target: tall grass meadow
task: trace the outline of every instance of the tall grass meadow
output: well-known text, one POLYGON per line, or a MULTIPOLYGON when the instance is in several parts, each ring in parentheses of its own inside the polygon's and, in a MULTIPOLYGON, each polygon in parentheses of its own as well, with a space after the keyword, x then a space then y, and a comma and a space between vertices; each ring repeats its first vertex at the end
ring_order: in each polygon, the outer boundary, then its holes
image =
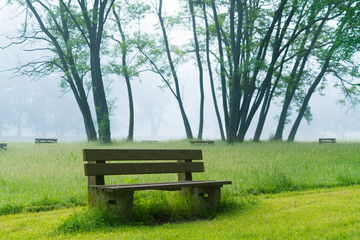
MULTIPOLYGON (((8 151, 0 151, 0 215, 4 215, 25 212, 45 211, 60 208, 78 206, 87 206, 87 180, 84 175, 82 155, 82 148, 129 148, 172 149, 202 149, 205 166, 205 173, 196 173, 192 177, 197 180, 231 180, 234 184, 225 186, 222 190, 222 209, 234 207, 231 199, 237 199, 237 204, 242 201, 242 207, 256 202, 256 196, 263 194, 303 190, 360 184, 360 143, 319 144, 315 143, 290 143, 270 142, 254 143, 248 142, 231 145, 217 140, 213 145, 191 145, 187 140, 147 143, 135 143, 119 141, 105 146, 98 143, 79 142, 75 143, 42 144, 22 143, 8 143, 8 151)), ((162 221, 178 221, 191 219, 195 216, 190 207, 179 200, 175 192, 141 191, 135 194, 134 215, 138 222, 147 223, 153 220, 162 221)), ((110 177, 106 179, 107 183, 126 183, 168 181, 177 181, 176 174, 161 175, 110 177)), ((72 222, 81 221, 82 217, 90 215, 85 213, 81 216, 76 214, 59 228, 63 231, 76 231, 76 226, 72 222)), ((197 217, 211 218, 212 214, 195 213, 197 217)))

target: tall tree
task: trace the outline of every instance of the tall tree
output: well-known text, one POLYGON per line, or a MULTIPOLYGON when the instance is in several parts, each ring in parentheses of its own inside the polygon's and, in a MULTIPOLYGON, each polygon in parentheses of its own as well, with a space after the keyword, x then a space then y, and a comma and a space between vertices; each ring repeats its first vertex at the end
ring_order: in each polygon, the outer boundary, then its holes
POLYGON ((177 63, 174 59, 171 48, 168 35, 168 31, 163 14, 163 1, 159 0, 157 4, 153 4, 154 10, 158 19, 161 30, 162 39, 161 46, 156 45, 154 42, 149 40, 150 38, 142 35, 143 43, 138 45, 141 52, 149 62, 151 66, 151 70, 160 76, 166 86, 171 92, 175 98, 177 102, 183 122, 185 130, 186 136, 189 139, 193 139, 193 136, 190 123, 188 118, 183 104, 182 95, 180 89, 180 83, 175 64, 177 63), (175 89, 171 83, 170 78, 172 79, 175 86, 175 89), (164 57, 166 60, 167 64, 164 65, 164 57), (165 52, 166 56, 161 55, 165 52))
POLYGON ((305 33, 305 35, 302 40, 300 51, 305 51, 304 54, 298 55, 296 62, 294 65, 292 73, 291 73, 286 92, 281 114, 279 120, 277 129, 275 133, 274 140, 282 140, 283 132, 287 117, 289 116, 289 108, 292 101, 295 96, 296 91, 299 87, 300 82, 302 79, 304 74, 305 68, 308 63, 311 53, 318 43, 318 40, 321 34, 326 23, 329 19, 330 15, 332 11, 332 6, 329 6, 324 16, 320 15, 323 10, 313 7, 309 10, 313 12, 309 15, 309 21, 311 24, 316 20, 316 16, 323 18, 320 23, 312 28, 312 31, 308 28, 305 33), (307 46, 306 44, 308 39, 311 31, 313 34, 311 41, 307 46))
POLYGON ((218 123, 220 134, 222 140, 225 140, 225 135, 223 127, 222 119, 221 118, 217 100, 216 91, 215 89, 214 78, 210 53, 210 41, 211 35, 209 22, 208 17, 207 9, 207 5, 205 1, 203 1, 202 5, 202 9, 204 18, 205 28, 205 45, 206 59, 208 68, 210 85, 211 89, 212 98, 216 116, 218 123))
POLYGON ((28 75, 41 77, 45 74, 49 74, 55 71, 60 71, 63 75, 63 87, 70 87, 82 114, 88 141, 97 140, 97 137, 89 105, 87 100, 87 96, 85 88, 85 77, 88 69, 84 63, 87 61, 86 54, 83 48, 84 42, 78 41, 76 31, 74 31, 75 26, 69 22, 69 15, 67 15, 62 5, 51 5, 42 1, 38 1, 34 2, 29 0, 24 1, 26 2, 19 1, 18 4, 23 7, 27 6, 33 15, 27 14, 26 16, 23 33, 20 37, 20 43, 27 41, 43 41, 49 46, 44 48, 35 48, 30 51, 46 51, 55 53, 55 57, 52 56, 48 58, 33 61, 19 67, 18 71, 28 75), (31 29, 30 24, 31 20, 30 16, 34 16, 34 18, 41 30, 31 29))
POLYGON ((106 98, 100 59, 102 39, 103 39, 104 27, 115 0, 97 0, 88 2, 87 0, 78 0, 76 5, 80 8, 78 13, 76 8, 70 8, 69 5, 64 2, 64 0, 59 0, 64 7, 77 27, 89 48, 90 56, 92 87, 97 118, 99 135, 99 139, 104 143, 108 143, 111 142, 111 136, 108 104, 106 98), (78 14, 82 16, 82 18, 77 18, 78 14), (90 4, 91 8, 88 8, 90 4))
POLYGON ((189 6, 189 11, 190 9, 192 27, 195 50, 197 65, 199 73, 199 79, 200 99, 200 103, 199 114, 200 112, 199 123, 198 135, 197 137, 198 139, 202 139, 203 134, 204 118, 204 76, 201 56, 200 53, 200 47, 199 43, 197 30, 196 15, 194 8, 194 1, 192 0, 188 0, 189 6))
POLYGON ((354 22, 358 21, 360 6, 353 1, 344 1, 341 3, 332 7, 337 8, 337 13, 341 13, 338 26, 332 35, 327 36, 328 40, 326 52, 325 50, 318 56, 321 58, 323 63, 320 71, 317 76, 308 89, 299 109, 298 114, 289 134, 287 141, 292 142, 295 138, 297 132, 301 121, 308 110, 311 97, 326 74, 333 74, 341 83, 337 85, 345 92, 345 96, 353 100, 355 96, 355 101, 352 103, 359 104, 360 86, 359 81, 347 81, 343 75, 347 75, 350 79, 359 78, 360 76, 354 65, 354 64, 348 54, 354 49, 354 46, 358 45, 360 41, 355 39, 353 37, 354 35, 348 35, 348 27, 354 24, 354 22), (354 41, 349 46, 345 39, 349 38, 353 38, 354 41), (352 66, 349 70, 346 65, 352 66))
POLYGON ((229 142, 238 141, 243 141, 250 124, 264 97, 268 85, 271 78, 266 78, 266 81, 259 81, 259 75, 266 73, 265 62, 265 58, 268 54, 271 38, 288 1, 286 0, 278 1, 277 7, 270 11, 261 10, 261 1, 239 1, 233 0, 228 3, 228 20, 225 15, 218 14, 218 7, 214 0, 211 3, 216 30, 219 55, 220 73, 221 78, 223 105, 225 120, 225 124, 227 131, 227 139, 229 142), (226 53, 228 61, 226 62, 224 57, 226 53), (255 26, 260 24, 261 28, 255 26))
POLYGON ((122 1, 114 4, 112 10, 116 27, 118 31, 118 35, 114 34, 111 37, 116 43, 115 49, 112 51, 115 58, 115 62, 111 64, 112 71, 119 75, 124 77, 125 79, 127 89, 129 106, 129 127, 127 139, 129 141, 133 141, 134 135, 134 104, 131 81, 134 77, 139 77, 139 73, 143 70, 139 69, 144 63, 141 58, 137 58, 138 52, 136 52, 138 29, 142 28, 140 20, 144 18, 149 10, 149 6, 139 1, 122 1), (119 54, 121 57, 120 65, 117 60, 119 54))

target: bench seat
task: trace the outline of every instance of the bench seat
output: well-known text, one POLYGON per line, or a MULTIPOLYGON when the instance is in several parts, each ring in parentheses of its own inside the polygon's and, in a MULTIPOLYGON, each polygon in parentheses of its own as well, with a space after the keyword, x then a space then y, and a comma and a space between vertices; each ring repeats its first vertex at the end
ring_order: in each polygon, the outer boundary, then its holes
POLYGON ((209 144, 214 144, 214 141, 210 140, 190 140, 190 143, 195 145, 196 144, 206 144, 211 145, 209 144))
POLYGON ((323 143, 336 143, 336 138, 319 138, 319 142, 320 144, 323 143))
POLYGON ((231 184, 231 181, 221 181, 208 180, 204 181, 192 181, 170 182, 149 183, 131 184, 108 185, 93 185, 89 187, 102 192, 111 192, 115 193, 128 192, 140 190, 169 190, 167 191, 176 190, 180 190, 186 187, 212 187, 217 186, 221 187, 226 184, 231 184))
POLYGON ((57 139, 51 138, 36 138, 35 141, 35 143, 57 143, 57 139))

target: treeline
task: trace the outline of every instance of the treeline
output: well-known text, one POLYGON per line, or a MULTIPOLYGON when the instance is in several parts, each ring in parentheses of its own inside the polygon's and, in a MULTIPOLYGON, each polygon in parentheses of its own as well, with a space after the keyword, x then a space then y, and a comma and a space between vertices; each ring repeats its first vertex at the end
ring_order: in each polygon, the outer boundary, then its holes
POLYGON ((22 34, 12 44, 32 43, 31 51, 47 51, 47 56, 17 67, 17 72, 38 77, 56 72, 62 75, 61 87, 72 91, 82 115, 88 141, 99 140, 106 143, 111 141, 111 128, 109 118, 111 105, 107 98, 104 80, 111 78, 125 78, 129 105, 129 129, 127 139, 134 140, 134 101, 132 91, 132 79, 138 78, 143 71, 155 72, 163 82, 163 86, 171 92, 178 105, 187 138, 202 138, 204 130, 204 102, 205 97, 204 84, 211 85, 211 96, 221 138, 230 142, 245 140, 251 123, 256 125, 256 131, 252 137, 253 141, 259 141, 271 106, 275 103, 281 106, 274 140, 294 140, 302 119, 311 121, 312 116, 309 102, 313 94, 324 89, 327 84, 326 77, 331 76, 337 79, 336 86, 342 89, 347 99, 357 104, 359 94, 358 67, 353 61, 359 46, 360 2, 352 0, 179 0, 180 7, 174 11, 167 9, 174 1, 150 0, 146 1, 102 0, 88 1, 84 0, 72 1, 13 0, 7 4, 18 6, 25 14, 22 34), (197 70, 192 81, 198 81, 199 102, 193 105, 198 105, 199 113, 198 131, 195 135, 184 105, 179 67, 193 61, 197 70), (94 121, 88 99, 88 91, 92 91, 96 116, 94 121), (288 137, 284 136, 285 125, 290 124, 290 115, 296 113, 288 137), (183 35, 179 41, 179 31, 183 35))

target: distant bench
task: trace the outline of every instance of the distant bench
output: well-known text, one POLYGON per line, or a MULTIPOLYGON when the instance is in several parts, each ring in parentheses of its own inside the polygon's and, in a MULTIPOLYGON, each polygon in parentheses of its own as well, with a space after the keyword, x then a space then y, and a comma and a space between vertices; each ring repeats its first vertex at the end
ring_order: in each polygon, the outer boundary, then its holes
POLYGON ((320 144, 323 143, 336 143, 336 138, 319 138, 319 142, 320 144))
POLYGON ((190 143, 193 144, 214 144, 214 141, 210 140, 190 140, 190 143))
POLYGON ((7 143, 0 143, 0 150, 7 150, 7 143))
POLYGON ((57 143, 57 139, 49 138, 36 138, 35 141, 35 143, 57 143))
POLYGON ((226 184, 231 184, 231 181, 213 181, 209 180, 193 181, 192 176, 192 172, 204 172, 204 163, 199 161, 193 162, 193 160, 202 160, 202 150, 143 150, 139 149, 135 150, 129 149, 83 149, 83 159, 88 163, 84 164, 85 174, 88 178, 88 202, 91 207, 100 206, 110 211, 115 212, 129 220, 131 219, 133 206, 133 195, 135 191, 144 190, 157 190, 178 191, 182 190, 183 195, 194 199, 199 202, 199 206, 211 209, 216 207, 220 201, 221 192, 220 188, 226 184), (164 173, 177 173, 178 177, 178 182, 172 182, 142 183, 130 184, 105 185, 104 175, 125 175, 148 174, 162 174, 164 173), (106 161, 126 161, 126 163, 109 163, 106 161))

